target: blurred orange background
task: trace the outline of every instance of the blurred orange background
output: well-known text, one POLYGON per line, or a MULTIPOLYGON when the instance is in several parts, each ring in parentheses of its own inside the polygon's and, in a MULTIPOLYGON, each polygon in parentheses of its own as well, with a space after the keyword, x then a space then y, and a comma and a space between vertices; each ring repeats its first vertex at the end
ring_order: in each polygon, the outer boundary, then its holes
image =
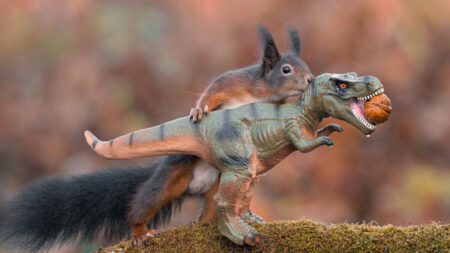
POLYGON ((336 122, 344 127, 344 133, 331 135, 335 147, 322 147, 308 154, 294 153, 268 173, 258 184, 251 208, 267 220, 306 218, 326 222, 371 222, 401 225, 428 223, 432 221, 450 222, 450 1, 357 1, 296 1, 292 0, 218 1, 98 1, 88 0, 66 1, 47 0, 31 1, 2 1, 0 6, 0 205, 15 195, 27 184, 41 177, 57 174, 74 174, 100 170, 106 167, 149 163, 149 158, 130 161, 109 161, 96 156, 84 141, 83 130, 90 129, 104 139, 187 115, 201 92, 218 74, 258 62, 261 52, 255 25, 262 22, 271 31, 280 51, 286 51, 288 23, 295 25, 302 37, 302 57, 315 75, 327 72, 340 73, 354 71, 360 75, 371 74, 381 79, 393 105, 392 117, 368 139, 349 124, 328 118, 321 125, 336 122))

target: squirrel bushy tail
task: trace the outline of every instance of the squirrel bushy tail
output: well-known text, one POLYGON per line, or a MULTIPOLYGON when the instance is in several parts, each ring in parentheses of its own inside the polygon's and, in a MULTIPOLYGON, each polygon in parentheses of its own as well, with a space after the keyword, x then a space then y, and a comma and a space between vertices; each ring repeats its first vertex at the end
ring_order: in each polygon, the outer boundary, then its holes
MULTIPOLYGON (((33 252, 48 249, 57 244, 62 244, 74 239, 86 242, 91 242, 101 237, 107 241, 115 240, 128 236, 131 228, 127 220, 128 205, 131 199, 141 184, 152 176, 158 163, 143 167, 112 169, 76 176, 55 176, 46 178, 28 186, 17 196, 0 209, 0 245, 3 244, 12 249, 33 252)), ((149 222, 155 226, 161 221, 165 221, 170 218, 172 207, 167 205, 149 222)))

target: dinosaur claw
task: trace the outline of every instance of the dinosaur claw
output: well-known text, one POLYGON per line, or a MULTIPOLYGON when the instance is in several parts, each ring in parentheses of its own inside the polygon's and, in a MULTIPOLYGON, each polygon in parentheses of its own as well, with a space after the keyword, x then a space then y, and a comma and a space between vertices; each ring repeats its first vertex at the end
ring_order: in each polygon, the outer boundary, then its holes
POLYGON ((256 243, 260 243, 262 239, 261 240, 261 236, 256 230, 254 233, 255 241, 256 243))
POLYGON ((331 146, 333 146, 333 141, 328 137, 324 137, 324 141, 326 145, 331 146))
POLYGON ((247 222, 249 223, 266 224, 263 218, 262 218, 255 214, 250 211, 247 211, 242 214, 242 218, 247 222))
POLYGON ((333 131, 342 132, 343 130, 343 129, 340 125, 334 124, 329 125, 333 127, 332 128, 335 130, 333 131))
POLYGON ((251 235, 247 235, 244 237, 244 241, 246 245, 253 246, 255 245, 255 238, 254 236, 250 234, 251 235))

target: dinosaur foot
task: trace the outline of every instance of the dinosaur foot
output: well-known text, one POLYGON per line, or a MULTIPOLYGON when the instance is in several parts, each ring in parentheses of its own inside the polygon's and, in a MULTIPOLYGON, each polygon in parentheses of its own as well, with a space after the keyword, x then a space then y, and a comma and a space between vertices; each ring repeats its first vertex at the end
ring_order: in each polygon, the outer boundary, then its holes
POLYGON ((253 223, 265 225, 266 223, 264 219, 255 214, 250 211, 247 211, 243 213, 242 212, 241 216, 245 221, 245 222, 249 223, 253 223))
POLYGON ((227 221, 221 222, 219 220, 218 226, 219 232, 220 232, 236 244, 241 245, 255 246, 259 242, 261 241, 261 235, 251 226, 245 222, 242 218, 238 217, 232 217, 227 219, 227 221))
POLYGON ((152 230, 148 230, 146 233, 139 235, 133 235, 130 241, 130 243, 132 247, 136 247, 140 246, 147 245, 149 241, 149 239, 155 237, 156 233, 153 229, 152 230))

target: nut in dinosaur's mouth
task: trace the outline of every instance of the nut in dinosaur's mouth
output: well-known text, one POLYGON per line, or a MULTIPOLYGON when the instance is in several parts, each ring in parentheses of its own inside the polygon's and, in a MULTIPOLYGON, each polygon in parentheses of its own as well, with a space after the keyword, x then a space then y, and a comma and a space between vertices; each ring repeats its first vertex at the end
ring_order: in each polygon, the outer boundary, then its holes
POLYGON ((351 109, 355 117, 366 127, 371 130, 375 130, 375 124, 381 123, 387 120, 389 116, 391 111, 390 102, 389 98, 383 93, 385 89, 381 88, 373 93, 369 95, 363 97, 353 98, 351 105, 351 109), (376 100, 378 101, 371 101, 376 100))

